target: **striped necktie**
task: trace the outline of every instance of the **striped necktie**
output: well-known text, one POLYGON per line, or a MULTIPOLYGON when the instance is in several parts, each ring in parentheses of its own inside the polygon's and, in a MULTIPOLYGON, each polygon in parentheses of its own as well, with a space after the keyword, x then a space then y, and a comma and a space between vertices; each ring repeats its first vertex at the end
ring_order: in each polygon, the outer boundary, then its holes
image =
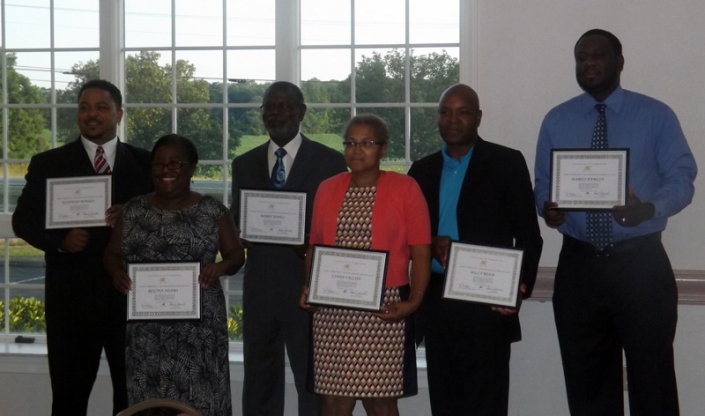
MULTIPOLYGON (((612 215, 610 212, 588 211, 586 214, 586 232, 589 242, 595 246, 597 250, 601 250, 612 243, 612 215)), ((592 149, 608 149, 607 128, 605 116, 605 104, 600 103, 595 106, 598 112, 598 118, 594 128, 591 146, 592 149)))
POLYGON ((97 146, 96 153, 94 159, 94 166, 96 173, 101 174, 107 174, 111 173, 110 167, 105 157, 104 150, 101 146, 97 146))

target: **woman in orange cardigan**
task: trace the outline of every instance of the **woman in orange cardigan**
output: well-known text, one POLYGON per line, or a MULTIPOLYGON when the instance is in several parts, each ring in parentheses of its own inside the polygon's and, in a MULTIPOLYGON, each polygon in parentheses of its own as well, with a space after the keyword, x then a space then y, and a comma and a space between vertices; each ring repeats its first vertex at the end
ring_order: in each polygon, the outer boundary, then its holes
MULTIPOLYGON (((429 216, 425 200, 416 182, 406 175, 380 170, 380 163, 387 150, 388 130, 383 120, 375 115, 358 115, 347 123, 344 132, 345 159, 350 172, 337 175, 320 184, 315 198, 309 243, 331 245, 349 248, 389 251, 387 278, 383 305, 378 313, 373 313, 328 307, 315 308, 305 303, 308 287, 304 286, 300 306, 313 313, 313 363, 312 391, 322 395, 321 415, 351 415, 357 400, 361 399, 368 415, 398 415, 396 399, 417 394, 415 348, 413 340, 412 313, 420 306, 430 275, 431 241, 429 216)), ((306 264, 308 276, 310 271, 312 250, 309 246, 306 264)))

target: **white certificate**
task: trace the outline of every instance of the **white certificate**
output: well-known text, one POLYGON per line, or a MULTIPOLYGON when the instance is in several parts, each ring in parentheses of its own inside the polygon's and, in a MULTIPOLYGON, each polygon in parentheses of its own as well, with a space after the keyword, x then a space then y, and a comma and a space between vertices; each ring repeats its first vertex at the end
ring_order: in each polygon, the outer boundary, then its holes
POLYGON ((388 252, 380 251, 350 249, 339 247, 324 246, 314 245, 307 303, 314 304, 372 311, 379 311, 385 286, 388 252))
POLYGON ((558 204, 557 209, 576 210, 610 210, 616 205, 625 205, 627 196, 628 156, 628 149, 585 150, 581 149, 552 149, 550 200, 558 204))
POLYGON ((241 237, 251 242, 278 244, 299 245, 304 244, 305 240, 306 192, 256 190, 240 189, 240 224, 241 237))
POLYGON ((132 282, 132 288, 128 295, 128 320, 197 320, 201 318, 201 290, 198 280, 200 273, 200 262, 166 262, 164 263, 134 263, 128 264, 128 274, 132 282))
POLYGON ((523 255, 523 251, 518 249, 498 248, 452 242, 449 251, 447 265, 443 298, 453 299, 505 307, 517 307, 520 294, 519 290, 523 255))
POLYGON ((94 176, 46 179, 46 221, 45 225, 47 229, 60 228, 99 227, 106 226, 105 218, 106 212, 111 206, 111 191, 112 175, 96 175, 94 176))

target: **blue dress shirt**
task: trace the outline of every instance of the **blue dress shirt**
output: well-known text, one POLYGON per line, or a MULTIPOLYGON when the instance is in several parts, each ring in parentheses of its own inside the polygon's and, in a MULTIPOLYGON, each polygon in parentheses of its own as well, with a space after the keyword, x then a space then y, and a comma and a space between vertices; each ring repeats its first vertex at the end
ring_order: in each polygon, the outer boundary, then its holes
MULTIPOLYGON (((678 213, 691 202, 694 192, 693 183, 697 173, 696 163, 674 112, 665 104, 647 96, 618 88, 602 103, 606 104, 607 137, 610 148, 629 148, 629 169, 628 186, 641 201, 653 203, 655 208, 654 217, 634 227, 623 227, 613 220, 613 241, 615 242, 660 231, 665 229, 668 217, 678 213)), ((544 202, 549 200, 551 148, 590 148, 594 126, 598 116, 595 106, 597 102, 590 94, 585 93, 555 107, 546 115, 540 130, 537 147, 535 169, 535 199, 538 210, 542 216, 544 202)), ((587 241, 585 212, 572 212, 566 212, 566 221, 558 228, 560 232, 582 241, 587 241)))
MULTIPOLYGON (((453 240, 457 241, 459 237, 457 217, 457 207, 461 189, 474 148, 471 148, 469 152, 458 161, 447 154, 447 146, 444 146, 441 152, 444 160, 439 193, 439 213, 438 236, 448 236, 453 240)), ((432 271, 435 273, 443 274, 444 270, 435 258, 432 261, 432 271)))

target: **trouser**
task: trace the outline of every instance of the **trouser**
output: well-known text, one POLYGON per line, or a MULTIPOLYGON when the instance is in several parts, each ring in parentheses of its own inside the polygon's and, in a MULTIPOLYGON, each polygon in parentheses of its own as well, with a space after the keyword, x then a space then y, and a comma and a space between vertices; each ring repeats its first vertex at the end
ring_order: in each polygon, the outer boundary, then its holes
POLYGON ((660 241, 660 234, 656 233, 618 243, 603 252, 597 252, 593 246, 565 236, 555 278, 553 301, 554 313, 560 346, 570 411, 572 416, 620 416, 624 414, 622 368, 622 353, 626 358, 630 410, 632 415, 649 415, 674 416, 679 414, 678 398, 674 366, 673 347, 677 318, 677 289, 671 265, 660 241))
POLYGON ((274 317, 258 319, 255 313, 251 313, 245 308, 244 315, 243 339, 244 357, 244 382, 242 400, 243 416, 280 416, 284 414, 285 378, 285 349, 288 356, 298 396, 298 415, 303 416, 314 416, 319 414, 320 400, 319 396, 307 391, 306 385, 310 352, 310 315, 302 310, 295 311, 288 321, 279 320, 274 317))
POLYGON ((49 367, 52 390, 52 415, 58 416, 71 415, 86 415, 90 395, 99 369, 101 354, 104 348, 109 367, 113 390, 113 410, 111 414, 115 414, 128 407, 125 370, 125 324, 124 317, 109 317, 96 321, 86 321, 62 314, 56 315, 47 310, 47 343, 49 367))

